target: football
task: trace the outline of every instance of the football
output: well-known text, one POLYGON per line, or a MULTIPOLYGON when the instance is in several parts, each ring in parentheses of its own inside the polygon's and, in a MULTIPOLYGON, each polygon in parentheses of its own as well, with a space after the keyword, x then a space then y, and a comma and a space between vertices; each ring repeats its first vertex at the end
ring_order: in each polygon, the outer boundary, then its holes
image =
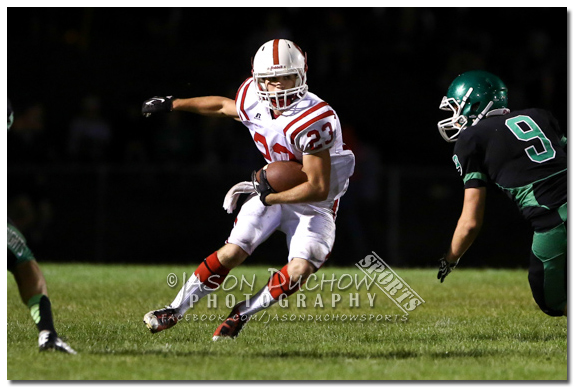
POLYGON ((260 169, 256 174, 256 180, 260 183, 260 175, 262 170, 266 168, 266 176, 269 184, 275 192, 280 192, 288 190, 298 185, 307 181, 307 175, 302 170, 302 164, 296 161, 276 161, 268 164, 260 169))

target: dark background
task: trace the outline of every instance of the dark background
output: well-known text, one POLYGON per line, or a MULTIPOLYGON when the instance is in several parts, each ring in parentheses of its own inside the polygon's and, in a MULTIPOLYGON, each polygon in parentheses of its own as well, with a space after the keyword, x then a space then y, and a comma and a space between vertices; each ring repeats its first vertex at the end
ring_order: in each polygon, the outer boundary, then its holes
MULTIPOLYGON (((290 38, 308 53, 308 82, 310 90, 332 105, 342 120, 344 139, 357 154, 356 172, 340 207, 336 244, 329 263, 350 266, 372 251, 394 266, 433 266, 448 244, 460 212, 463 195, 462 182, 451 161, 452 145, 443 141, 436 128, 437 121, 448 116, 437 108, 451 81, 464 70, 484 69, 499 75, 509 88, 510 109, 539 107, 551 110, 565 129, 567 125, 567 12, 566 8, 43 8, 8 8, 8 93, 17 117, 8 135, 8 214, 27 237, 39 261, 144 262, 197 262, 221 246, 227 237, 235 219, 220 207, 227 189, 265 163, 242 123, 178 113, 144 119, 139 112, 142 101, 155 95, 195 96, 224 95, 233 98, 239 85, 251 74, 251 58, 261 44, 273 38, 290 38)), ((491 187, 483 232, 466 256, 466 266, 526 266, 532 233, 512 202, 491 187)), ((253 263, 282 264, 287 254, 284 235, 276 234, 248 259, 253 263)))

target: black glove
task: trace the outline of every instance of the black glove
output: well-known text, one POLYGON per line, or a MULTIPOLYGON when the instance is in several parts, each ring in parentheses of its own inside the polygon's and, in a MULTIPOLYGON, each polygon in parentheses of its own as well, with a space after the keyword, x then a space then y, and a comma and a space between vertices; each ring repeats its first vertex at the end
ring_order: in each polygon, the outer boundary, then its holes
POLYGON ((276 192, 272 189, 267 180, 265 167, 261 170, 260 177, 260 182, 257 182, 256 177, 256 171, 252 171, 252 183, 255 189, 258 194, 260 199, 265 206, 271 206, 265 200, 267 196, 271 193, 275 193, 276 192))
POLYGON ((437 277, 441 282, 442 283, 447 275, 456 267, 459 261, 459 258, 456 262, 452 263, 449 263, 449 262, 445 260, 445 256, 444 256, 438 261, 440 261, 440 265, 437 277))
POLYGON ((161 112, 168 112, 172 111, 172 102, 174 98, 173 96, 160 97, 156 96, 152 98, 145 101, 142 106, 142 113, 145 117, 149 117, 151 114, 161 112))

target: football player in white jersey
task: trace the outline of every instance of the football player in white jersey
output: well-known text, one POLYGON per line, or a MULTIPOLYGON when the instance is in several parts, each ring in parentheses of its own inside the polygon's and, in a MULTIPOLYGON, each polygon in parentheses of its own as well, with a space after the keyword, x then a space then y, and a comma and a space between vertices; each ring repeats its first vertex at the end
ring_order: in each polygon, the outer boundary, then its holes
POLYGON ((214 331, 213 340, 225 337, 235 338, 252 315, 297 291, 310 275, 319 269, 328 258, 335 240, 335 219, 340 197, 346 192, 349 180, 354 171, 355 159, 353 153, 344 147, 339 119, 332 107, 310 92, 306 83, 307 57, 297 45, 287 39, 275 39, 261 45, 253 60, 252 76, 241 85, 234 100, 225 97, 213 96, 182 99, 169 96, 151 98, 143 103, 142 112, 145 116, 160 112, 184 111, 211 116, 225 116, 241 121, 249 130, 256 145, 268 163, 285 160, 295 160, 303 164, 303 170, 307 175, 308 181, 289 190, 277 193, 273 192, 265 180, 238 183, 229 191, 224 204, 231 213, 240 193, 252 193, 242 206, 226 244, 204 260, 168 307, 146 313, 144 322, 153 334, 174 326, 187 310, 202 297, 212 292, 223 282, 229 271, 239 265, 277 229, 285 233, 289 250, 288 263, 271 277, 267 285, 247 301, 236 304, 228 318, 214 331))

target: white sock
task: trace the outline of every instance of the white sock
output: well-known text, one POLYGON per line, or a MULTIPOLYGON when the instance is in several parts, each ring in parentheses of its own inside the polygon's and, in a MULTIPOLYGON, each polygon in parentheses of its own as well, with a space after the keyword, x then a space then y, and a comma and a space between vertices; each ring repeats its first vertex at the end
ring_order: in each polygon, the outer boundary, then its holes
POLYGON ((248 300, 241 302, 238 306, 238 314, 245 316, 250 316, 260 311, 269 307, 277 302, 279 300, 274 299, 270 293, 268 286, 267 285, 262 289, 254 296, 248 300))
POLYGON ((193 274, 184 285, 174 300, 169 306, 176 309, 179 315, 183 315, 189 309, 198 301, 215 290, 208 287, 204 284, 193 274))

